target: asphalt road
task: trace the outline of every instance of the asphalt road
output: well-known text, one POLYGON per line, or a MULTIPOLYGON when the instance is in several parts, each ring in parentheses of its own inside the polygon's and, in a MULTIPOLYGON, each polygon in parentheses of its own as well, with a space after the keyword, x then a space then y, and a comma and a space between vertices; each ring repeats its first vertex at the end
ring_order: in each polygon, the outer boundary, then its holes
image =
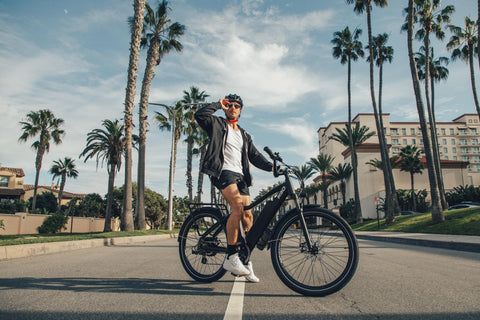
MULTIPOLYGON (((97 248, 4 261, 0 261, 0 319, 148 319, 224 319, 234 283, 234 278, 228 274, 219 281, 211 284, 201 284, 190 279, 180 264, 176 240, 170 239, 137 245, 127 245, 97 248)), ((245 283, 241 312, 243 319, 429 319, 480 319, 480 253, 475 253, 361 240, 361 257, 357 272, 352 281, 340 292, 323 298, 304 297, 290 290, 277 278, 270 261, 270 252, 255 251, 253 259, 256 274, 262 279, 258 284, 245 283)))

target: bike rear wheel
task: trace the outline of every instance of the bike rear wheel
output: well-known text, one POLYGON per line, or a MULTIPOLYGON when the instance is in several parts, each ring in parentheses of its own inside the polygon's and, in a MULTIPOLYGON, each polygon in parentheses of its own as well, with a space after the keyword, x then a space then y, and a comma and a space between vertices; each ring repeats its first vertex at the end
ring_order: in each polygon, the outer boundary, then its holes
POLYGON ((222 268, 227 252, 227 241, 226 234, 221 221, 222 217, 221 215, 211 211, 202 211, 194 213, 187 218, 183 225, 179 235, 179 251, 181 262, 186 272, 194 279, 201 282, 211 282, 219 279, 227 272, 222 268))
POLYGON ((277 227, 273 240, 271 254, 272 263, 279 278, 291 289, 302 294, 310 296, 324 296, 336 292, 345 286, 351 279, 355 272, 359 258, 358 244, 351 228, 341 217, 325 209, 316 208, 303 213, 313 249, 308 249, 300 221, 300 216, 295 212, 285 217, 277 227))

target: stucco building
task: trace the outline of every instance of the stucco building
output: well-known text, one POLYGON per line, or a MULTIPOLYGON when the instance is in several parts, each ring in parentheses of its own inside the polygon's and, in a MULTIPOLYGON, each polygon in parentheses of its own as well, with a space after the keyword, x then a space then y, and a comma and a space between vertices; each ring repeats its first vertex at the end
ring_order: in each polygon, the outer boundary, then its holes
MULTIPOLYGON (((441 164, 445 187, 447 191, 461 185, 480 185, 480 125, 479 116, 475 114, 464 114, 454 119, 450 122, 437 122, 437 137, 441 160, 441 164)), ((357 150, 358 158, 358 167, 361 203, 364 218, 376 218, 375 198, 384 197, 384 191, 383 172, 366 163, 373 159, 381 159, 377 133, 371 137, 357 150)), ((385 137, 387 141, 390 156, 398 154, 401 148, 408 145, 415 145, 423 151, 423 140, 419 122, 390 122, 390 114, 383 114, 383 120, 385 137)), ((350 162, 350 150, 338 142, 328 138, 337 132, 335 128, 344 129, 347 122, 332 122, 326 127, 318 128, 319 153, 330 154, 335 158, 333 164, 335 166, 340 163, 350 162)), ((329 209, 338 208, 341 201, 341 196, 339 183, 330 184, 328 191, 329 209)), ((410 189, 410 174, 393 168, 393 173, 397 189, 410 189)), ((361 114, 357 115, 352 121, 367 127, 372 131, 376 132, 374 114, 361 114)), ((415 174, 415 187, 417 191, 423 189, 429 190, 428 174, 425 167, 423 174, 415 174)), ((353 198, 353 175, 347 184, 346 200, 353 198)), ((318 199, 322 199, 320 195, 316 195, 318 199)), ((314 181, 319 182, 319 177, 314 181)))

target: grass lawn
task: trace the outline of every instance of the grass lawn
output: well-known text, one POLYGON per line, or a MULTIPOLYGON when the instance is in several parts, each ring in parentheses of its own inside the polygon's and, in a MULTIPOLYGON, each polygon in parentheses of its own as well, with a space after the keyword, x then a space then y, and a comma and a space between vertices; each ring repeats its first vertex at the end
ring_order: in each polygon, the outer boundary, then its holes
POLYGON ((473 235, 480 236, 480 207, 470 208, 447 211, 444 210, 445 222, 437 224, 432 224, 431 213, 410 215, 395 217, 395 222, 389 225, 385 225, 385 219, 380 219, 380 228, 378 228, 377 220, 370 220, 361 225, 357 224, 352 226, 353 230, 364 231, 379 231, 400 232, 423 233, 448 234, 461 235, 473 235))
POLYGON ((15 235, 0 235, 0 246, 24 244, 65 241, 67 241, 108 238, 121 237, 152 235, 174 233, 178 233, 179 229, 171 231, 165 230, 154 230, 140 231, 138 230, 129 232, 125 231, 92 233, 86 233, 72 234, 68 233, 46 234, 15 235))

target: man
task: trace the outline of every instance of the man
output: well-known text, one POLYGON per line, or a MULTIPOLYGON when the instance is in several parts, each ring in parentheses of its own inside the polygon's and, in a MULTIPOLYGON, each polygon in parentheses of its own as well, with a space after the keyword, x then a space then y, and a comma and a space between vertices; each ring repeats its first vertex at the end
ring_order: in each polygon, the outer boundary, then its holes
POLYGON ((266 171, 273 171, 273 164, 266 159, 255 147, 252 141, 251 136, 238 126, 238 121, 243 108, 243 100, 237 95, 231 94, 215 103, 211 103, 200 109, 195 113, 195 118, 198 123, 207 133, 210 140, 202 166, 201 171, 209 176, 213 184, 219 189, 231 208, 231 214, 227 222, 227 257, 222 268, 239 276, 245 276, 248 281, 259 282, 258 278, 254 275, 251 260, 245 267, 239 258, 236 245, 241 223, 246 233, 253 224, 253 216, 249 210, 244 211, 244 207, 250 204, 249 188, 252 182, 248 163, 266 171), (216 111, 221 109, 224 111, 226 118, 218 117, 213 115, 216 111))

